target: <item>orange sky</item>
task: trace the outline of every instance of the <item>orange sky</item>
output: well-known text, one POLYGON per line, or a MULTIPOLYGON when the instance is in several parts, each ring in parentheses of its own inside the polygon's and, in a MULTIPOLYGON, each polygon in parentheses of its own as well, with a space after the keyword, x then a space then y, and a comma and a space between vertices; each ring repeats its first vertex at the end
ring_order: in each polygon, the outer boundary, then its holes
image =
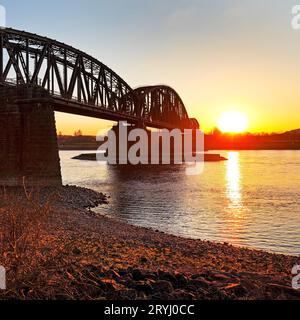
MULTIPOLYGON (((191 117, 196 117, 206 133, 215 127, 221 114, 227 111, 237 111, 246 115, 249 120, 249 132, 278 132, 300 128, 300 114, 299 110, 300 98, 299 80, 300 64, 300 30, 293 30, 291 26, 293 6, 298 2, 294 0, 200 0, 153 0, 149 1, 133 0, 121 0, 109 1, 89 0, 89 5, 83 0, 73 1, 71 6, 68 0, 37 1, 33 0, 23 1, 2 0, 1 4, 5 6, 7 14, 7 26, 43 35, 63 42, 85 51, 104 63, 116 72, 133 88, 146 85, 165 84, 174 88, 181 96, 191 117), (45 11, 48 17, 55 17, 55 23, 45 23, 45 11)), ((63 114, 57 114, 57 129, 65 134, 71 134, 80 128, 84 134, 96 134, 98 130, 109 127, 107 122, 63 114)))
MULTIPOLYGON (((171 82, 182 98, 191 117, 196 117, 200 123, 203 130, 208 132, 217 125, 217 121, 221 114, 227 111, 237 111, 246 115, 249 122, 248 132, 280 132, 300 128, 300 115, 299 108, 300 100, 299 77, 298 72, 292 61, 282 62, 275 56, 267 60, 261 57, 252 55, 247 52, 238 52, 220 56, 199 54, 199 66, 193 69, 189 68, 183 72, 180 68, 170 68, 166 83, 171 82), (192 78, 190 82, 183 79, 192 78)), ((76 130, 81 129, 84 134, 95 135, 98 130, 109 127, 110 122, 89 118, 57 113, 57 129, 65 134, 72 134, 76 130)), ((174 60, 174 66, 179 65, 174 60)), ((300 31, 299 33, 299 44, 300 42, 300 31)))
MULTIPOLYGON (((300 114, 299 110, 300 100, 299 78, 300 62, 300 31, 291 30, 287 16, 283 16, 282 21, 274 25, 274 29, 270 28, 267 21, 263 21, 253 29, 244 26, 244 30, 237 30, 223 31, 211 37, 209 42, 202 40, 190 46, 190 40, 186 40, 185 35, 179 34, 177 39, 173 39, 162 48, 158 48, 152 52, 133 52, 133 57, 120 55, 114 56, 110 66, 125 79, 133 88, 147 84, 167 84, 173 87, 182 98, 191 117, 196 117, 200 123, 202 129, 208 132, 216 126, 218 119, 223 112, 230 111, 238 111, 245 114, 249 120, 249 132, 280 132, 300 128, 300 114), (170 50, 178 41, 187 43, 174 51, 170 50)), ((98 130, 107 127, 107 122, 74 116, 57 114, 57 129, 69 135, 79 128, 86 134, 96 134, 98 130)), ((200 38, 207 37, 203 33, 200 38)), ((206 31, 209 36, 212 31, 206 31)), ((227 21, 229 27, 231 22, 227 21)))
MULTIPOLYGON (((294 1, 249 0, 241 1, 221 0, 217 2, 205 0, 199 1, 190 0, 186 1, 173 0, 170 7, 170 1, 151 1, 151 5, 133 0, 126 5, 121 1, 104 4, 93 0, 90 8, 81 15, 86 24, 84 29, 72 25, 71 29, 55 26, 46 34, 86 51, 102 61, 115 71, 134 88, 142 85, 166 84, 174 88, 181 96, 191 117, 196 117, 204 130, 208 132, 215 127, 221 114, 227 111, 237 111, 246 115, 249 120, 249 132, 280 132, 300 128, 300 114, 299 110, 300 98, 299 80, 300 64, 300 30, 296 31, 291 28, 291 11, 294 1), (105 5, 105 15, 92 20, 93 12, 102 13, 105 5), (109 19, 117 13, 119 19, 109 19)), ((108 122, 57 113, 57 129, 65 134, 71 134, 80 128, 84 134, 96 134, 98 130, 109 126, 108 122)))

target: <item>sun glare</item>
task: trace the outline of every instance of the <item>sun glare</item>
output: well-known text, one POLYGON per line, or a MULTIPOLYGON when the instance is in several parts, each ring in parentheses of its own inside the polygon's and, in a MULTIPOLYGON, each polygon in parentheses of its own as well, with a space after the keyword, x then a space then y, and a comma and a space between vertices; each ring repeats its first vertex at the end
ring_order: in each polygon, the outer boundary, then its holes
POLYGON ((248 121, 247 117, 243 114, 238 112, 233 111, 231 112, 226 112, 221 115, 217 123, 218 127, 222 132, 227 133, 240 133, 246 131, 248 127, 248 121))

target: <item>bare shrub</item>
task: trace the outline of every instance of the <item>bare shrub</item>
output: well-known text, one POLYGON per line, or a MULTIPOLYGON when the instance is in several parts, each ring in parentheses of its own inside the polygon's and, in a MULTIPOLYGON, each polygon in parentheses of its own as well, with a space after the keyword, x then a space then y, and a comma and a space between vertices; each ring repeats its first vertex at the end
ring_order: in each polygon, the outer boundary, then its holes
POLYGON ((6 267, 16 271, 29 260, 34 256, 38 247, 38 242, 45 223, 51 211, 51 197, 42 203, 39 201, 39 193, 36 191, 30 192, 24 187, 23 192, 17 191, 11 192, 4 189, 3 190, 0 196, 0 263, 6 267))

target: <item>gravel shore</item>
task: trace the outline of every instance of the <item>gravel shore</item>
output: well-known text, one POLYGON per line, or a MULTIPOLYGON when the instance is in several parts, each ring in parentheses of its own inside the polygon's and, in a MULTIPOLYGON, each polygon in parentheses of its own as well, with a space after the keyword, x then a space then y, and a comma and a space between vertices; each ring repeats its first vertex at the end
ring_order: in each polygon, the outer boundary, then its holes
POLYGON ((89 209, 95 206, 109 204, 106 196, 87 189, 67 186, 56 190, 40 190, 40 197, 43 201, 50 196, 55 198, 53 207, 39 238, 36 242, 36 258, 28 271, 17 279, 12 269, 8 271, 8 291, 0 293, 1 299, 108 299, 112 300, 155 299, 183 300, 204 299, 300 299, 300 292, 292 289, 292 268, 300 260, 296 257, 274 254, 205 241, 185 239, 149 229, 137 227, 99 215, 89 209))

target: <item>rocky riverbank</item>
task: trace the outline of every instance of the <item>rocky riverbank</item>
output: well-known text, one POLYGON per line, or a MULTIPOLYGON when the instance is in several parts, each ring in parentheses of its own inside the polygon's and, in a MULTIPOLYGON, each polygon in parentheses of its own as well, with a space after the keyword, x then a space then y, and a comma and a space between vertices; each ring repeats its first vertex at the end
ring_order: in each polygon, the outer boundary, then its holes
MULTIPOLYGON (((237 248, 230 245, 197 240, 184 239, 152 230, 136 227, 99 215, 87 209, 99 204, 105 205, 109 202, 106 196, 87 189, 68 186, 57 190, 40 190, 40 206, 49 206, 49 199, 54 201, 43 224, 39 223, 40 231, 27 246, 21 260, 10 251, 2 252, 0 263, 7 268, 8 281, 7 286, 8 290, 0 292, 0 298, 5 299, 120 299, 124 300, 141 299, 177 299, 181 300, 204 299, 300 299, 300 292, 292 289, 291 282, 292 278, 291 271, 293 267, 300 260, 295 257, 274 254, 242 248, 237 248)), ((3 201, 0 206, 2 215, 9 208, 3 201)), ((29 196, 30 204, 25 201, 24 206, 32 206, 32 201, 29 196)))

